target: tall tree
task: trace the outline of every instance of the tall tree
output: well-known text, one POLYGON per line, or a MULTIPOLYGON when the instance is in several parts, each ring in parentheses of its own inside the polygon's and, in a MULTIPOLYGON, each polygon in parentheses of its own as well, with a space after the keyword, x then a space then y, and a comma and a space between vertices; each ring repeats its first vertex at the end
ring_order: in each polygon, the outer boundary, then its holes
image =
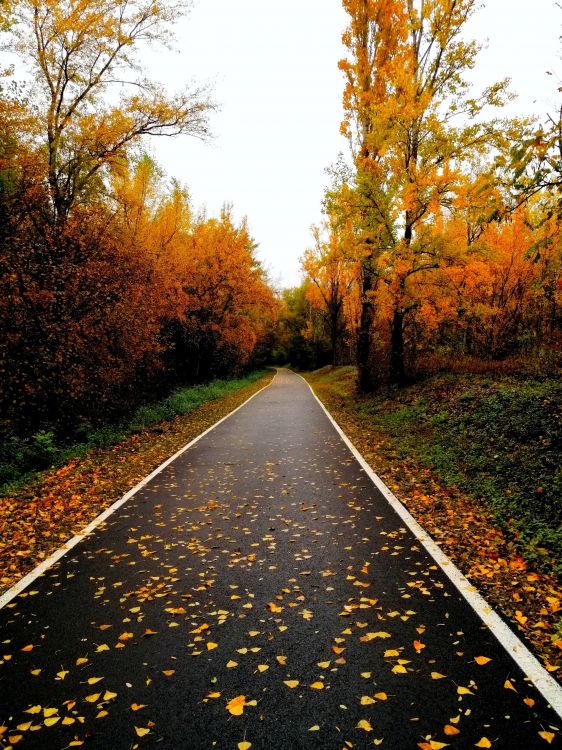
POLYGON ((168 96, 161 86, 146 76, 140 63, 140 53, 147 43, 163 42, 169 38, 172 25, 186 8, 185 0, 161 3, 153 0, 20 0, 13 9, 14 23, 10 26, 11 47, 27 61, 36 78, 35 103, 46 146, 46 167, 54 220, 58 223, 64 222, 76 200, 85 200, 108 166, 123 157, 125 150, 146 135, 171 135, 183 133, 200 137, 207 136, 207 115, 212 106, 205 89, 201 88, 168 96))
POLYGON ((363 391, 372 387, 369 344, 373 319, 373 291, 380 282, 392 285, 394 302, 391 322, 389 367, 391 380, 402 383, 405 377, 404 348, 404 324, 414 302, 409 297, 410 278, 434 267, 438 261, 434 248, 419 240, 421 227, 449 205, 462 179, 462 162, 501 137, 497 122, 484 122, 480 116, 485 106, 502 104, 507 82, 495 83, 477 97, 471 95, 465 75, 474 65, 480 45, 462 40, 462 31, 477 6, 477 0, 342 0, 352 22, 343 39, 350 52, 349 58, 340 64, 346 75, 344 132, 350 136, 357 170, 357 218, 364 235, 363 266, 363 313, 358 337, 359 384, 363 391))

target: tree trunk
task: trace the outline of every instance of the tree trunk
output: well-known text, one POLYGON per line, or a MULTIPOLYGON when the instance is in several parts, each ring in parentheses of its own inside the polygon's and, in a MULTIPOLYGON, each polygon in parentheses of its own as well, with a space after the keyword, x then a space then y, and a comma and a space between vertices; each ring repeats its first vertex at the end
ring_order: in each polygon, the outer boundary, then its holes
POLYGON ((391 331, 390 373, 390 382, 400 385, 404 384, 406 380, 404 358, 404 312, 401 310, 395 310, 393 316, 391 331))
POLYGON ((364 268, 363 276, 361 312, 357 341, 357 353, 356 357, 358 373, 357 382, 360 392, 365 393, 372 392, 375 388, 375 384, 372 373, 371 366, 371 331, 373 319, 373 304, 369 297, 373 287, 373 277, 370 269, 366 272, 364 268))

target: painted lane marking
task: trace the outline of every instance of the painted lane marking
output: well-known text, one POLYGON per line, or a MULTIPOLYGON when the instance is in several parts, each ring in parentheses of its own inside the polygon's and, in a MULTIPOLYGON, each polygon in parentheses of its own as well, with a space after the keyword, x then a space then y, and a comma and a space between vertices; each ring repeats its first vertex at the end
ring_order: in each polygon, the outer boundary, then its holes
POLYGON ((401 519, 443 571, 503 647, 511 656, 522 671, 533 683, 560 718, 562 718, 562 688, 546 670, 518 637, 436 543, 414 518, 371 467, 350 440, 318 397, 309 383, 299 375, 309 388, 312 394, 330 421, 338 434, 367 475, 401 519))
POLYGON ((123 496, 105 510, 80 532, 68 540, 58 549, 10 588, 0 597, 0 610, 4 607, 64 556, 68 552, 88 536, 103 522, 150 482, 154 478, 179 457, 209 433, 242 408, 263 391, 272 385, 279 371, 279 369, 269 383, 251 396, 244 402, 180 449, 156 468, 153 472, 143 479, 123 496))

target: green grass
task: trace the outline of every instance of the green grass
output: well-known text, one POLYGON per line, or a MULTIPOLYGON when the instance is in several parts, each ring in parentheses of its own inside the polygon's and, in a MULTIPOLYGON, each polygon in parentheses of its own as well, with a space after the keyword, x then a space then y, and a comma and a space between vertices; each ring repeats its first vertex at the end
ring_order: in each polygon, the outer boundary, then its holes
POLYGON ((188 413, 205 403, 225 396, 254 383, 266 374, 266 370, 260 370, 241 378, 216 380, 209 383, 177 390, 161 401, 140 407, 128 421, 95 429, 85 424, 77 431, 78 439, 70 444, 66 443, 51 430, 40 430, 29 438, 11 437, 0 444, 0 496, 5 496, 29 480, 32 475, 47 468, 64 466, 71 459, 82 456, 91 449, 109 446, 124 440, 129 435, 140 432, 157 424, 188 413))
MULTIPOLYGON (((505 377, 438 375, 403 389, 391 389, 371 397, 355 399, 348 385, 350 376, 346 369, 342 374, 340 390, 347 390, 348 402, 361 420, 389 436, 399 458, 411 457, 421 466, 431 468, 444 484, 454 485, 493 511, 501 526, 508 530, 527 559, 550 566, 553 561, 558 573, 562 572, 562 383, 552 379, 536 381, 505 377)), ((333 383, 339 377, 336 369, 328 375, 333 383)), ((323 375, 320 382, 328 382, 323 375)))

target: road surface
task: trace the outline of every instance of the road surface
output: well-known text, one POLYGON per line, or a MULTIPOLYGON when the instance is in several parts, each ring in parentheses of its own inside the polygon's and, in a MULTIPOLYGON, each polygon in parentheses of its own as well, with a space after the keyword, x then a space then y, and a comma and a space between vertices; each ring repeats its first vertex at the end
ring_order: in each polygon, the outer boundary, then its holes
POLYGON ((273 383, 169 465, 94 532, 0 611, 0 722, 3 746, 46 750, 73 747, 124 750, 135 747, 192 750, 333 750, 380 747, 392 750, 489 747, 513 750, 560 746, 560 720, 388 504, 349 451, 301 378, 280 370, 273 383))

